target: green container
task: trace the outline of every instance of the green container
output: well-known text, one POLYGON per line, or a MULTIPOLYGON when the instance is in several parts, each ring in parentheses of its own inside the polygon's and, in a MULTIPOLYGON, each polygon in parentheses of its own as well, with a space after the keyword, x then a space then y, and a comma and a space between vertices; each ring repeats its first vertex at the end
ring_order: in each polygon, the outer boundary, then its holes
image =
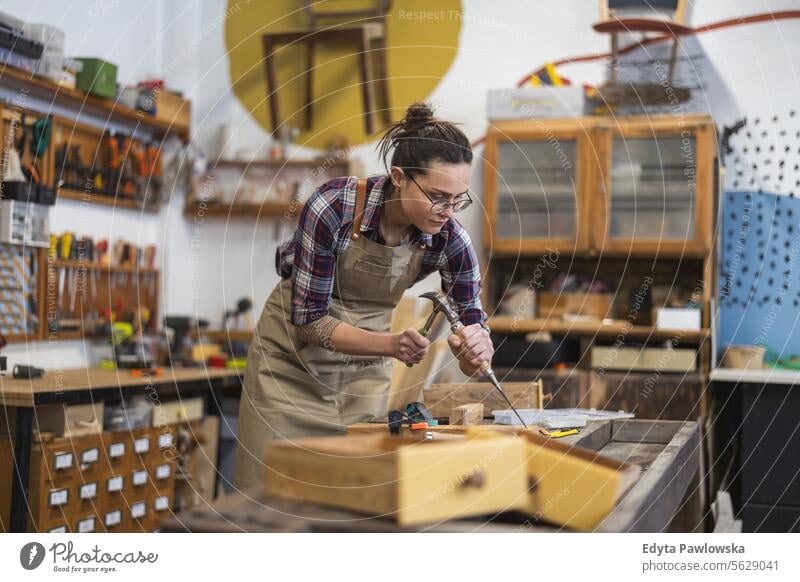
POLYGON ((76 76, 76 88, 87 93, 111 99, 115 99, 117 90, 117 65, 102 60, 97 58, 78 58, 76 60, 82 63, 82 69, 76 76))

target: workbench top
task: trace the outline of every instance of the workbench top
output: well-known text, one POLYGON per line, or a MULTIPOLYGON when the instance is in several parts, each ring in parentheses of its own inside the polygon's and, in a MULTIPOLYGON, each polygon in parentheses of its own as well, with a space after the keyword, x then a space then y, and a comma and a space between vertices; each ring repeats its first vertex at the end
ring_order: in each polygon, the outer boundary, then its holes
POLYGON ((238 377, 241 372, 233 369, 213 368, 163 368, 163 374, 159 376, 134 377, 128 369, 78 368, 65 370, 47 370, 42 378, 34 379, 14 379, 10 375, 0 376, 0 406, 32 407, 39 403, 43 396, 48 396, 48 400, 58 401, 60 396, 67 396, 72 393, 113 389, 135 388, 193 382, 199 383, 206 381, 238 377))
MULTIPOLYGON (((697 492, 691 485, 697 477, 699 466, 699 428, 696 422, 645 420, 592 421, 580 434, 559 439, 563 443, 588 449, 616 459, 638 464, 642 470, 641 476, 597 529, 606 532, 652 532, 667 531, 681 507, 690 506, 684 500, 697 492)), ((162 531, 173 532, 406 532, 415 531, 448 532, 549 532, 564 530, 553 525, 536 521, 523 514, 514 512, 468 519, 449 520, 429 525, 406 528, 399 527, 393 520, 315 504, 269 496, 260 488, 228 495, 208 506, 191 509, 169 517, 161 523, 162 531)))
POLYGON ((740 383, 771 384, 778 384, 789 385, 800 384, 800 370, 793 370, 773 368, 755 369, 739 369, 717 368, 710 371, 709 380, 713 382, 740 383))

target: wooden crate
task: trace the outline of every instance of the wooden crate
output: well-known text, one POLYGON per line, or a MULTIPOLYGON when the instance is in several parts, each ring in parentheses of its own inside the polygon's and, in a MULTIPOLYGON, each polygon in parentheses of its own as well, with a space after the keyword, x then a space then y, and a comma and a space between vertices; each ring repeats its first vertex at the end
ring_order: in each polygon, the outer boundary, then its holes
MULTIPOLYGON (((430 388, 423 391, 423 400, 427 408, 435 418, 448 418, 452 409, 465 404, 480 403, 484 404, 484 415, 488 417, 492 415, 493 410, 508 409, 508 405, 492 384, 485 382, 467 382, 462 384, 454 383, 433 384, 430 388)), ((509 399, 516 408, 537 408, 539 400, 539 387, 536 381, 527 382, 502 382, 503 389, 509 399)))
POLYGON ((530 383, 536 380, 542 380, 545 397, 545 408, 574 408, 587 406, 587 372, 576 368, 570 368, 563 370, 550 369, 528 368, 519 367, 515 368, 495 367, 495 372, 504 387, 509 383, 526 382, 530 383))
POLYGON ((647 373, 602 372, 594 371, 589 373, 590 382, 587 406, 605 410, 621 410, 634 413, 638 419, 681 420, 694 420, 704 415, 704 384, 702 375, 698 373, 670 374, 653 372, 647 373))
POLYGON ((294 442, 270 443, 266 449, 266 492, 288 498, 315 502, 393 519, 402 526, 491 513, 518 508, 526 501, 528 488, 524 462, 524 443, 518 439, 488 440, 471 442, 459 437, 429 441, 420 438, 364 435, 301 439, 294 442))

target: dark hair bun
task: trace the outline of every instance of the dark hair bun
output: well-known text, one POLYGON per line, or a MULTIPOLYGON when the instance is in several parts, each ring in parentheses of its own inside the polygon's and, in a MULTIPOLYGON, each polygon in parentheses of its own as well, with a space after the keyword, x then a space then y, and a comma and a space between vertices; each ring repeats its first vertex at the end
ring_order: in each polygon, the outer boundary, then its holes
POLYGON ((434 121, 435 121, 434 113, 429 104, 422 102, 417 102, 412 104, 407 109, 403 121, 405 131, 409 132, 413 132, 434 121))

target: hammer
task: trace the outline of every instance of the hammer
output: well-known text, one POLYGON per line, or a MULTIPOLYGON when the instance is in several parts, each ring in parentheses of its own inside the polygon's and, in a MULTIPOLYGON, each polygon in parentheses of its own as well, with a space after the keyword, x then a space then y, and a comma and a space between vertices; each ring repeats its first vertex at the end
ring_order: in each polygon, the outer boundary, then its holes
MULTIPOLYGON (((444 314, 450 324, 451 333, 455 334, 464 339, 463 335, 463 331, 465 327, 460 321, 456 312, 452 307, 447 297, 438 292, 426 292, 419 297, 430 299, 433 304, 433 310, 420 333, 424 336, 429 332, 434 320, 440 312, 444 314), (427 332, 423 331, 427 328, 427 332)), ((521 423, 523 427, 527 426, 519 413, 509 399, 498 381, 489 361, 483 361, 480 365, 480 369, 483 374, 500 394, 508 405, 513 411, 521 423)))

